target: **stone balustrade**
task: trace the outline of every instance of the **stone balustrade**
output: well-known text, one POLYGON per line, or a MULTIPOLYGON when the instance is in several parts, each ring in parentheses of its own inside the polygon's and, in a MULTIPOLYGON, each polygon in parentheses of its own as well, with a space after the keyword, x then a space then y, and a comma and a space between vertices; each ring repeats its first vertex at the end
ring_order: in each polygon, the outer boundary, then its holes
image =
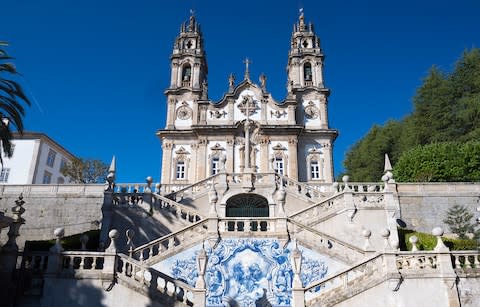
POLYGON ((236 233, 269 232, 276 232, 276 224, 279 219, 275 218, 270 218, 266 217, 264 218, 222 218, 218 220, 219 233, 236 233))
POLYGON ((159 209, 168 210, 176 215, 176 217, 192 223, 194 223, 202 219, 202 216, 196 211, 186 206, 180 204, 173 200, 155 193, 152 195, 154 202, 154 207, 159 209))
POLYGON ((317 230, 302 224, 289 218, 287 224, 290 235, 292 236, 300 242, 304 243, 308 246, 311 246, 320 250, 321 251, 350 263, 357 261, 365 257, 365 251, 355 246, 332 237, 317 230))
POLYGON ((453 251, 451 253, 453 266, 456 271, 473 271, 480 272, 480 251, 453 251))
MULTIPOLYGON (((143 194, 146 190, 149 187, 147 183, 115 183, 114 193, 136 193, 143 194)), ((154 183, 150 186, 155 187, 154 183)), ((152 190, 152 192, 156 192, 154 191, 152 190)))
POLYGON ((179 303, 185 306, 193 306, 194 296, 195 290, 187 284, 180 281, 176 280, 171 277, 146 266, 134 259, 130 258, 125 255, 120 254, 117 261, 116 271, 118 279, 138 287, 138 285, 145 286, 148 290, 148 296, 158 294, 162 296, 162 297, 167 296, 175 302, 171 304, 177 306, 179 303))
POLYGON ((406 253, 400 253, 396 255, 396 264, 397 268, 400 272, 404 272, 410 270, 434 270, 438 268, 437 255, 435 252, 410 252, 406 253))
POLYGON ((173 253, 177 252, 182 248, 187 248, 192 244, 201 242, 204 238, 207 231, 207 220, 201 220, 201 221, 186 227, 174 233, 164 236, 134 249, 132 255, 135 258, 142 262, 149 260, 148 263, 162 259, 167 257, 173 253))
POLYGON ((296 221, 300 221, 304 224, 309 225, 316 224, 320 222, 333 215, 337 215, 337 212, 345 208, 343 201, 343 194, 336 194, 325 199, 318 203, 314 204, 291 215, 289 218, 296 221))
POLYGON ((351 192, 362 192, 379 193, 383 193, 384 189, 384 184, 383 182, 379 183, 360 183, 349 182, 345 183, 340 183, 338 184, 336 192, 350 191, 351 192), (347 185, 348 185, 349 189, 345 190, 347 185))
POLYGON ((48 196, 55 195, 67 195, 65 194, 78 196, 87 195, 97 195, 101 196, 104 192, 104 184, 30 184, 28 185, 0 185, 0 195, 13 195, 16 197, 21 194, 25 196, 36 195, 44 195, 48 196))
POLYGON ((24 251, 22 261, 22 265, 21 263, 22 268, 30 270, 35 273, 43 273, 46 271, 48 264, 48 257, 49 253, 47 252, 25 252, 24 251))
POLYGON ((62 270, 86 271, 103 270, 103 266, 105 259, 103 252, 93 252, 71 251, 67 251, 62 253, 62 270))
POLYGON ((276 174, 276 179, 278 184, 282 184, 286 190, 302 197, 306 197, 312 200, 319 200, 327 195, 332 193, 333 189, 332 184, 328 183, 317 183, 319 184, 302 183, 285 176, 276 174))
POLYGON ((383 274, 382 270, 384 261, 383 256, 384 255, 378 254, 347 269, 339 272, 334 275, 306 286, 304 289, 305 298, 307 306, 312 306, 316 303, 320 302, 324 303, 333 297, 352 292, 353 288, 361 285, 365 286, 365 280, 376 278, 381 278, 383 274))
POLYGON ((163 195, 167 195, 171 198, 174 199, 186 197, 193 197, 194 194, 198 194, 200 193, 207 192, 210 184, 216 181, 219 176, 225 173, 219 173, 214 175, 213 175, 197 182, 193 184, 182 184, 184 185, 176 184, 163 184, 161 191, 163 195))

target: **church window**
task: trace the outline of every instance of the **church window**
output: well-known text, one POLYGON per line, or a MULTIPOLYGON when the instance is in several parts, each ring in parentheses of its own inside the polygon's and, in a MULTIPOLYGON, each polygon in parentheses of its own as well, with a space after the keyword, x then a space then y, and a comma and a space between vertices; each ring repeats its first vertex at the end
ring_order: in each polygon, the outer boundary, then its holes
POLYGON ((5 183, 9 182, 8 181, 9 174, 10 172, 10 168, 2 168, 0 174, 0 182, 5 183))
POLYGON ((220 167, 220 159, 218 157, 214 157, 212 160, 211 165, 211 170, 212 170, 211 174, 214 175, 218 173, 219 173, 220 167))
POLYGON ((304 66, 304 80, 307 81, 311 81, 312 79, 312 68, 310 63, 305 63, 304 66))
POLYGON ((191 66, 188 64, 183 67, 182 76, 182 81, 190 81, 191 77, 191 66))
POLYGON ((52 174, 50 172, 46 171, 45 170, 42 183, 45 184, 50 184, 52 179, 52 174))
POLYGON ((311 161, 310 165, 311 175, 311 179, 320 179, 320 169, 319 162, 317 161, 311 161))
POLYGON ((183 161, 178 161, 176 165, 176 178, 177 180, 181 180, 186 179, 186 171, 185 162, 183 161))
POLYGON ((54 165, 56 154, 56 152, 51 149, 50 149, 47 157, 47 161, 46 164, 51 167, 55 166, 54 165))
POLYGON ((276 157, 274 161, 274 169, 275 173, 282 175, 284 174, 284 163, 283 158, 279 157, 276 157))

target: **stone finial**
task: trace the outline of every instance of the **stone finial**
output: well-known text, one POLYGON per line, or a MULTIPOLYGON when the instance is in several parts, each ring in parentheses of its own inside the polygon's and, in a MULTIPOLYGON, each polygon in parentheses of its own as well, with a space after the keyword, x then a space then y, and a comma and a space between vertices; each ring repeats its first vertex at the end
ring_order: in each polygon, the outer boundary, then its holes
POLYGON ((395 182, 393 176, 393 170, 389 157, 387 153, 385 153, 384 172, 384 176, 382 176, 382 181, 388 182, 389 183, 393 183, 395 182), (384 181, 384 177, 386 177, 385 179, 384 181))
POLYGON ((215 183, 212 183, 208 192, 209 201, 210 207, 209 213, 209 217, 215 218, 219 216, 218 215, 216 209, 216 204, 218 200, 218 197, 217 192, 215 188, 215 183))
POLYGON ((113 155, 110 166, 108 170, 109 173, 111 173, 115 174, 116 172, 116 157, 114 156, 113 155))
POLYGON ((362 231, 362 234, 365 239, 364 250, 368 250, 372 247, 371 244, 370 239, 371 235, 371 231, 368 229, 366 229, 362 231))
POLYGON ((302 287, 302 283, 300 278, 302 262, 302 254, 297 245, 297 243, 295 239, 294 242, 294 248, 291 254, 291 261, 292 269, 294 273, 293 286, 295 288, 300 288, 302 287))
POLYGON ((351 190, 351 189, 348 183, 349 183, 349 179, 350 179, 348 175, 344 175, 342 178, 342 180, 344 183, 344 187, 343 191, 346 192, 350 192, 351 190))
POLYGON ((444 232, 442 228, 440 227, 435 227, 432 231, 432 235, 436 236, 437 238, 437 243, 434 249, 434 251, 442 252, 443 251, 449 251, 449 249, 444 243, 441 237, 442 236, 444 232))
POLYGON ((208 260, 208 258, 204 247, 204 243, 203 242, 202 248, 199 252, 196 259, 197 263, 197 267, 199 275, 197 279, 195 287, 199 289, 205 289, 206 284, 205 283, 205 279, 204 277, 208 260))
POLYGON ((106 251, 109 252, 116 253, 117 250, 116 243, 117 238, 118 240, 119 234, 118 230, 114 229, 112 229, 108 234, 111 241, 110 245, 107 247, 106 251))
POLYGON ((409 242, 410 242, 412 246, 411 251, 418 251, 418 247, 417 244, 418 240, 417 236, 413 235, 411 237, 410 235, 409 242))
POLYGON ((87 243, 89 240, 89 238, 87 234, 85 233, 80 236, 81 250, 85 250, 87 249, 86 247, 87 243))
POLYGON ((146 188, 148 192, 151 192, 152 191, 152 187, 153 179, 151 176, 147 176, 146 179, 147 186, 146 188))
POLYGON ((390 249, 391 247, 389 239, 390 235, 391 234, 389 229, 385 228, 386 229, 381 230, 380 235, 384 238, 385 242, 384 248, 386 249, 390 249))
POLYGON ((232 72, 229 76, 229 91, 232 92, 235 86, 235 77, 233 73, 232 72))
POLYGON ((56 253, 60 253, 64 251, 64 248, 62 247, 61 240, 64 236, 65 232, 64 228, 56 228, 54 231, 54 236, 56 237, 56 241, 55 245, 50 248, 50 252, 56 253))
POLYGON ((20 193, 20 194, 17 200, 15 200, 15 207, 12 208, 12 211, 14 222, 18 222, 23 223, 24 221, 25 220, 21 217, 25 210, 22 206, 26 203, 25 202, 23 199, 23 193, 20 193))
POLYGON ((159 194, 160 194, 161 190, 161 184, 159 183, 158 182, 155 186, 155 192, 159 194))
POLYGON ((133 253, 133 250, 135 247, 133 243, 133 238, 135 235, 135 231, 131 229, 127 229, 126 231, 127 243, 127 247, 130 257, 133 253))
POLYGON ((265 91, 266 89, 266 84, 267 78, 265 74, 263 73, 259 76, 259 80, 261 85, 262 90, 265 91))

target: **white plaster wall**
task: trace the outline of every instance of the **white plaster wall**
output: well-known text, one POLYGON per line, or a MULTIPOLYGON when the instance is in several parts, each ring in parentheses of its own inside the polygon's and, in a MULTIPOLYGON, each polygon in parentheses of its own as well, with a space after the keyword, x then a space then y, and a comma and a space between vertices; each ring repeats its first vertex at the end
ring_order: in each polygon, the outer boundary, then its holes
POLYGON ((63 178, 66 184, 69 180, 60 173, 62 157, 68 161, 70 160, 67 157, 63 156, 62 153, 45 142, 41 142, 38 158, 37 168, 35 173, 34 180, 33 184, 42 184, 43 180, 44 172, 47 171, 51 173, 52 177, 51 184, 55 184, 58 182, 58 178, 63 178), (56 154, 53 167, 47 166, 47 160, 48 154, 50 149, 56 152, 56 154))
POLYGON ((14 152, 12 157, 10 158, 3 157, 3 167, 11 169, 8 178, 7 184, 25 184, 32 183, 32 179, 35 166, 35 162, 34 155, 36 151, 34 147, 38 146, 39 140, 24 139, 26 140, 14 140, 12 142, 15 146, 14 152))
POLYGON ((260 100, 256 95, 254 91, 250 90, 245 90, 241 92, 239 96, 236 100, 234 104, 234 120, 235 122, 244 120, 246 117, 241 111, 238 107, 238 106, 243 100, 244 96, 249 95, 249 96, 253 96, 253 99, 256 103, 257 109, 255 113, 250 116, 250 119, 253 120, 257 121, 261 120, 261 104, 260 100))
POLYGON ((176 103, 174 114, 175 118, 174 124, 176 128, 190 128, 192 124, 193 110, 193 101, 189 100, 190 101, 180 101, 176 103), (177 114, 177 109, 183 105, 182 102, 186 102, 192 111, 192 116, 190 116, 190 118, 182 120, 182 119, 177 118, 176 112, 177 114))

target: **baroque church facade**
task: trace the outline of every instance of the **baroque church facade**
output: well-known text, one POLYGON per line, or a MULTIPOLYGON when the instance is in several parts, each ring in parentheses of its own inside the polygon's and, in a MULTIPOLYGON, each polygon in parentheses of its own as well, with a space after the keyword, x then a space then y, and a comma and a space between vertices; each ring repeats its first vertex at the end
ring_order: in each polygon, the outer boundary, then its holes
POLYGON ((167 98, 166 128, 157 131, 163 150, 161 181, 155 185, 149 176, 144 183, 127 184, 116 181, 116 164, 113 158, 105 185, 0 185, 0 228, 10 228, 0 234, 0 302, 2 306, 186 306, 207 307, 402 306, 480 306, 480 254, 479 250, 451 251, 443 242, 442 216, 452 205, 460 203, 476 209, 480 195, 480 183, 396 183, 386 155, 384 176, 374 183, 351 183, 346 175, 339 184, 333 177, 332 146, 338 133, 329 126, 327 109, 329 90, 325 88, 323 74, 323 54, 318 36, 301 14, 293 30, 287 68, 287 95, 283 101, 275 101, 267 90, 266 76, 261 75, 258 84, 252 82, 247 59, 243 80, 235 84, 235 77, 230 75, 228 92, 218 101, 208 100, 207 64, 202 33, 194 15, 182 25, 171 56, 171 81, 165 93, 167 98), (431 233, 437 238, 434 250, 420 250, 423 242, 413 235, 409 240, 411 247, 402 246, 399 227, 431 233), (33 248, 29 241, 56 239, 48 251, 33 248), (61 238, 80 234, 80 247, 66 247, 61 238), (89 229, 99 235, 99 243, 89 248, 89 229))
POLYGON ((265 74, 260 76, 260 84, 253 83, 249 71, 249 60, 245 61, 246 66, 243 80, 236 85, 234 75, 229 76, 229 89, 219 101, 208 100, 207 74, 208 69, 203 37, 199 25, 193 15, 187 23, 182 25, 180 35, 176 38, 171 59, 171 79, 169 88, 165 92, 167 99, 167 114, 166 127, 156 133, 161 139, 163 153, 161 183, 165 186, 186 185, 193 183, 223 171, 229 173, 263 173, 274 172, 295 180, 314 183, 333 183, 332 145, 338 133, 329 127, 327 110, 329 91, 324 85, 323 70, 324 57, 319 38, 315 35, 312 24, 306 24, 302 13, 292 33, 287 69, 288 79, 288 95, 283 101, 275 101, 267 89, 265 74))

